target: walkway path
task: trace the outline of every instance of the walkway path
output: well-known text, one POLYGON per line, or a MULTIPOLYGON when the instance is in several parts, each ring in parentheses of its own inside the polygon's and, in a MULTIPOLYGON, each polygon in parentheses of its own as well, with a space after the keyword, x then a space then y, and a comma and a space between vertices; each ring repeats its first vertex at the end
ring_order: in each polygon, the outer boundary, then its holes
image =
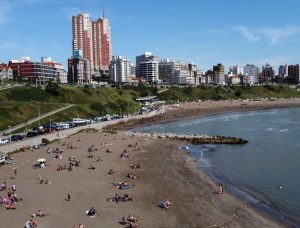
POLYGON ((22 123, 14 126, 10 128, 0 132, 0 135, 6 134, 17 130, 25 127, 33 123, 50 116, 62 111, 63 111, 70 108, 74 106, 74 104, 66 104, 66 105, 62 107, 49 112, 41 115, 40 116, 27 121, 27 122, 22 123))
POLYGON ((149 118, 158 115, 162 114, 166 111, 166 107, 163 107, 158 110, 153 111, 149 113, 141 115, 133 116, 125 118, 102 122, 92 124, 68 129, 56 132, 50 134, 42 135, 32 138, 30 138, 20 141, 15 142, 1 146, 0 147, 0 152, 5 153, 13 152, 23 148, 33 147, 35 145, 40 145, 42 141, 42 138, 46 138, 50 141, 57 140, 61 138, 65 138, 82 130, 87 129, 93 129, 100 130, 105 127, 109 125, 113 125, 124 121, 129 121, 135 119, 149 118))

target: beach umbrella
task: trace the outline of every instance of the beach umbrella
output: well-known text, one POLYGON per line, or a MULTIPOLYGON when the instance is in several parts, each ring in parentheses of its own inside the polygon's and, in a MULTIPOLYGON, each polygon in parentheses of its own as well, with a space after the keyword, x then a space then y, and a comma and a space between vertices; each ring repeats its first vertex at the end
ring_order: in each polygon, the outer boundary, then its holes
POLYGON ((46 159, 42 158, 40 158, 36 161, 39 163, 47 162, 46 161, 46 159))
POLYGON ((4 203, 9 204, 11 203, 11 201, 9 197, 5 197, 3 200, 4 203))

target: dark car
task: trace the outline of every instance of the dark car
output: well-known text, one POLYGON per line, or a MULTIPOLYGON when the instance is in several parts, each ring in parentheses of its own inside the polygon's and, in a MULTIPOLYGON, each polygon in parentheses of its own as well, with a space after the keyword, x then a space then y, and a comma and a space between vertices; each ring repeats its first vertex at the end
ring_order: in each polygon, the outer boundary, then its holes
POLYGON ((31 131, 27 133, 27 137, 34 137, 39 135, 39 133, 35 131, 31 131))
POLYGON ((23 140, 24 136, 20 135, 12 135, 11 137, 11 141, 16 141, 23 140))

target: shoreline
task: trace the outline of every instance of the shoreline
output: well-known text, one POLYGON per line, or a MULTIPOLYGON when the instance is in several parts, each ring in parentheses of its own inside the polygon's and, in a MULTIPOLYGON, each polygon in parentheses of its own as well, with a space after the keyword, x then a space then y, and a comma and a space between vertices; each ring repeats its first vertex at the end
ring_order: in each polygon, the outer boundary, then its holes
MULTIPOLYGON (((37 218, 38 226, 45 227, 72 227, 80 223, 88 227, 97 227, 97 224, 101 224, 105 227, 124 227, 117 222, 124 216, 131 214, 138 218, 140 227, 219 227, 223 226, 232 227, 285 227, 285 225, 266 214, 261 213, 230 194, 217 195, 218 186, 210 177, 197 167, 197 162, 185 152, 177 149, 183 143, 166 139, 155 139, 140 137, 133 137, 121 131, 108 133, 103 128, 103 132, 83 132, 64 138, 49 145, 50 148, 63 148, 63 159, 53 159, 53 155, 46 153, 47 147, 43 147, 30 151, 14 154, 15 158, 12 165, 7 165, 0 168, 0 182, 6 181, 9 186, 16 183, 18 196, 23 197, 23 202, 17 203, 17 210, 5 210, 0 214, 1 224, 6 227, 21 227, 29 219, 29 215, 41 209, 50 215, 43 218, 37 218), (74 155, 81 161, 82 165, 73 171, 56 171, 56 166, 68 163, 67 158, 74 155), (134 202, 118 203, 106 202, 107 197, 112 197, 116 194, 128 194, 134 198, 134 202), (123 192, 112 187, 111 183, 126 180, 136 186, 123 192), (46 158, 50 165, 43 169, 32 169, 33 162, 42 157, 46 158), (158 205, 161 199, 168 199, 173 203, 170 209, 166 210, 160 209, 158 205), (93 205, 99 214, 94 218, 89 218, 83 213, 93 205), (95 145, 94 158, 87 158, 87 150, 90 145, 95 145), (39 176, 52 182, 49 186, 36 183, 39 176), (129 180, 125 178, 129 172, 133 172, 141 178, 135 180, 129 180), (131 156, 129 160, 120 159, 120 155, 126 149, 131 156), (140 163, 142 168, 133 170, 129 168, 130 163, 140 163), (12 170, 15 166, 19 168, 18 176, 12 177, 12 170), (77 146, 73 149, 67 149, 65 144, 69 142, 77 146), (71 195, 71 202, 64 200, 68 191, 71 195), (117 172, 111 176, 107 173, 111 168, 117 172), (93 163, 97 169, 93 171, 88 168, 93 163), (101 163, 94 162, 97 156, 101 158, 101 163), (106 153, 109 149, 113 153, 106 153)), ((170 115, 167 111, 162 117, 170 115)), ((157 120, 159 118, 155 117, 151 119, 157 120)), ((4 192, 0 192, 1 197, 4 192)))
MULTIPOLYGON (((168 123, 172 122, 177 121, 182 118, 185 120, 192 120, 196 118, 201 118, 209 116, 213 116, 222 114, 239 113, 244 112, 259 111, 275 109, 294 108, 300 108, 300 99, 293 99, 293 101, 286 103, 282 103, 282 100, 274 102, 275 101, 264 102, 261 104, 257 105, 257 103, 253 104, 245 103, 249 106, 244 106, 245 102, 240 102, 241 107, 235 106, 228 107, 228 104, 219 107, 215 109, 207 110, 201 110, 201 108, 190 108, 188 111, 184 110, 181 112, 175 111, 171 114, 167 112, 162 116, 153 121, 151 120, 144 124, 138 123, 134 126, 129 128, 125 126, 125 129, 129 130, 141 128, 154 124, 168 123)), ((227 184, 231 185, 231 189, 230 194, 248 204, 260 213, 265 216, 270 216, 277 221, 285 225, 294 227, 298 227, 300 224, 297 218, 278 208, 276 208, 276 201, 265 201, 265 198, 259 197, 255 193, 248 189, 244 189, 244 187, 233 184, 235 183, 230 183, 222 176, 217 176, 211 171, 206 171, 196 160, 193 162, 197 163, 197 167, 209 177, 213 182, 218 183, 227 184), (245 199, 248 197, 254 198, 253 200, 245 199), (259 200, 258 204, 255 203, 255 200, 259 200), (271 205, 274 203, 274 206, 271 205)), ((196 102, 191 102, 187 104, 189 105, 192 103, 198 103, 196 102)))
MULTIPOLYGON (((141 127, 157 123, 167 123, 179 120, 180 119, 192 119, 223 114, 227 113, 240 112, 259 111, 273 109, 296 108, 300 108, 300 98, 293 99, 280 99, 273 101, 251 102, 240 101, 236 100, 232 101, 211 101, 195 102, 191 102, 183 103, 178 106, 174 105, 170 106, 164 114, 160 115, 154 119, 154 118, 147 120, 147 123, 138 123, 134 128, 141 127)), ((130 127, 126 129, 132 129, 130 127)))
MULTIPOLYGON (((289 227, 300 227, 300 220, 294 215, 284 211, 282 207, 275 199, 271 198, 258 190, 247 186, 240 185, 229 180, 223 175, 215 171, 211 168, 205 166, 201 160, 197 159, 197 164, 198 168, 211 178, 215 183, 220 183, 224 185, 230 194, 231 194, 238 199, 244 202, 256 210, 263 215, 271 216, 271 217, 289 227)), ((208 162, 212 164, 210 158, 207 158, 208 162)), ((204 154, 207 152, 203 152, 204 154)), ((194 157, 193 155, 190 157, 194 157)))

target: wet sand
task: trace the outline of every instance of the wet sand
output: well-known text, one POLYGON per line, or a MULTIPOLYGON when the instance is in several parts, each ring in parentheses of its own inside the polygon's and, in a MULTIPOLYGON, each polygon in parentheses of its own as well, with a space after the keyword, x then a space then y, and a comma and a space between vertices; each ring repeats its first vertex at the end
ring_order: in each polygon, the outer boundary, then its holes
MULTIPOLYGON (((49 147, 54 149, 58 147, 64 150, 62 160, 53 160, 54 155, 46 154, 47 146, 42 148, 15 154, 14 164, 0 167, 0 183, 6 181, 9 187, 15 183, 17 187, 17 193, 24 201, 16 204, 17 210, 2 210, 0 214, 1 227, 23 227, 26 221, 30 219, 30 215, 40 209, 49 214, 44 218, 34 218, 38 223, 38 227, 72 227, 80 223, 88 227, 125 227, 118 223, 122 217, 131 214, 138 218, 140 227, 285 227, 266 215, 256 211, 241 201, 226 193, 222 195, 215 194, 218 186, 196 167, 196 163, 183 152, 178 150, 178 142, 161 139, 150 139, 139 137, 133 137, 121 132, 117 134, 105 134, 101 132, 95 133, 80 133, 49 145, 49 147), (82 162, 82 167, 75 167, 75 171, 55 171, 58 165, 68 164, 68 157, 73 155, 82 162), (116 194, 128 194, 134 198, 133 202, 116 203, 106 202, 106 198, 112 197, 116 194), (126 190, 119 190, 113 187, 110 182, 125 181, 136 186, 132 189, 126 190), (33 169, 32 164, 40 157, 48 159, 49 166, 42 169, 33 169), (158 205, 161 199, 169 199, 173 204, 171 208, 167 210, 160 209, 158 205), (92 205, 98 213, 94 218, 87 217, 85 213, 92 205), (120 154, 126 149, 133 158, 129 160, 120 159, 120 154), (87 158, 89 145, 95 145, 94 158, 87 158), (140 162, 142 169, 131 170, 129 166, 131 162, 140 162), (130 180, 125 177, 131 171, 141 177, 137 180, 130 180), (71 142, 79 147, 78 149, 68 149, 62 145, 66 142, 71 142), (51 184, 39 184, 39 176, 52 182, 51 184), (13 167, 18 167, 18 176, 13 178, 13 167), (113 168, 117 173, 110 175, 106 173, 113 168), (96 170, 87 169, 92 163, 96 166, 96 170), (104 161, 94 162, 97 155, 104 161), (68 191, 71 196, 71 201, 66 201, 68 191), (106 153, 106 149, 111 149, 113 153, 106 153), (100 146, 107 141, 108 145, 100 146), (137 147, 133 146, 138 142, 137 147)), ((195 116, 213 114, 223 111, 234 111, 240 108, 240 102, 229 108, 223 103, 210 103, 206 109, 201 106, 197 108, 198 103, 187 103, 182 106, 174 107, 164 115, 164 121, 177 117, 182 113, 194 113, 195 116)), ((5 192, 0 192, 2 197, 5 192)), ((297 104, 292 103, 289 107, 297 104)), ((270 103, 272 108, 274 103, 270 103)))

